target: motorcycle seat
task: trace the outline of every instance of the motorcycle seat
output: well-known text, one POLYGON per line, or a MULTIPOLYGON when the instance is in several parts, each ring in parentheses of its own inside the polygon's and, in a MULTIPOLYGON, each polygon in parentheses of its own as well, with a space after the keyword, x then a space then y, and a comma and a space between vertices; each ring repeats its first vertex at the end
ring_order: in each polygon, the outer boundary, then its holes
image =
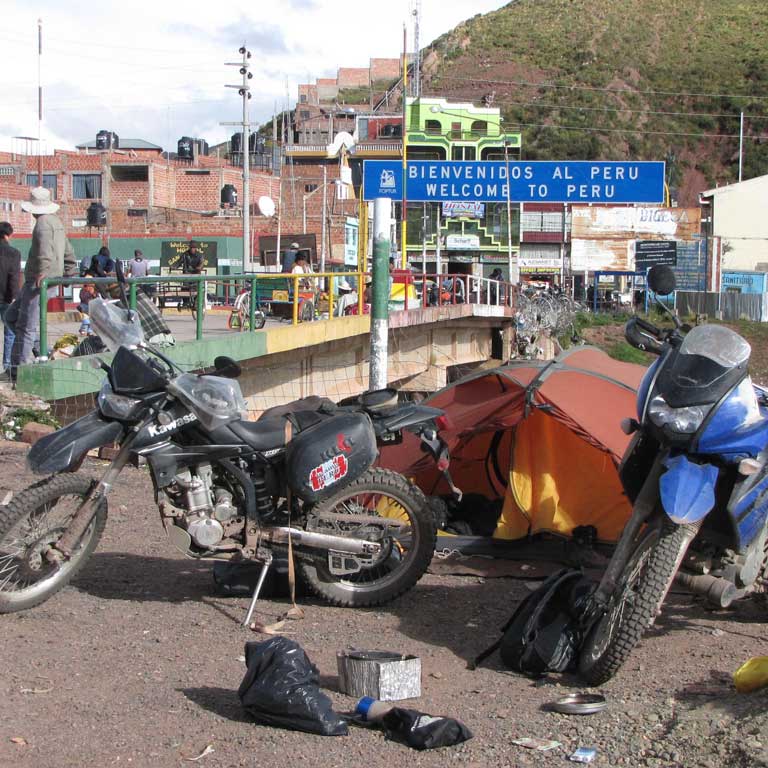
POLYGON ((256 450, 265 451, 284 447, 290 438, 291 433, 290 428, 286 428, 286 418, 279 417, 254 421, 233 421, 226 426, 240 439, 256 450))

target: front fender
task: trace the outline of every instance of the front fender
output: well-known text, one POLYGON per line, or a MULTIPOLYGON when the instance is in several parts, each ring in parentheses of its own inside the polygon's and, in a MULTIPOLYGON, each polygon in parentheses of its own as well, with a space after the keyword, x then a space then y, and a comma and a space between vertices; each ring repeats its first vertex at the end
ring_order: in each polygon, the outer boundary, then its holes
POLYGON ((112 444, 119 441, 123 434, 123 426, 118 422, 104 420, 96 410, 61 429, 38 440, 32 447, 27 455, 27 464, 35 474, 50 474, 63 471, 78 463, 82 456, 88 451, 94 448, 112 444))
POLYGON ((697 464, 689 461, 684 454, 669 456, 663 462, 666 469, 660 480, 660 494, 664 511, 673 522, 680 525, 696 523, 704 518, 711 510, 716 502, 714 492, 719 470, 710 464, 697 464))

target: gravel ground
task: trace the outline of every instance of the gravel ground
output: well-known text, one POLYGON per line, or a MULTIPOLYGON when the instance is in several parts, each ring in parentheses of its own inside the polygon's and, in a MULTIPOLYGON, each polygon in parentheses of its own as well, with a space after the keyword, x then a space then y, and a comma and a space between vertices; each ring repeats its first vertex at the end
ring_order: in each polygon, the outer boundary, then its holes
MULTIPOLYGON (((0 617, 0 654, 5 661, 0 688, 0 766, 177 766, 212 745, 213 750, 197 763, 208 768, 296 763, 311 766, 445 766, 549 766, 567 763, 566 758, 578 745, 598 748, 597 766, 768 766, 768 693, 736 694, 730 681, 732 671, 750 656, 768 654, 763 598, 743 601, 730 611, 712 612, 686 594, 672 594, 663 616, 618 677, 603 688, 610 707, 591 717, 570 717, 541 710, 544 704, 580 687, 576 678, 558 675, 540 683, 503 671, 496 656, 478 671, 467 671, 466 662, 496 637, 496 630, 533 583, 509 579, 427 575, 409 594, 382 609, 350 611, 304 601, 306 618, 289 624, 290 636, 302 644, 321 672, 322 682, 340 712, 353 708, 354 701, 336 692, 336 651, 349 645, 415 653, 423 659, 422 698, 408 704, 423 711, 457 717, 470 727, 476 738, 456 748, 419 753, 385 740, 380 732, 354 728, 347 737, 325 738, 254 725, 241 711, 236 691, 244 672, 243 642, 265 638, 238 626, 248 600, 214 596, 209 566, 184 559, 167 544, 152 502, 149 480, 142 471, 126 470, 111 500, 110 517, 102 544, 76 582, 35 610, 0 617), (557 739, 563 747, 537 754, 510 743, 521 735, 557 739)), ((0 445, 0 496, 30 482, 18 446, 0 445)), ((259 618, 267 624, 288 607, 283 600, 261 602, 259 618)))

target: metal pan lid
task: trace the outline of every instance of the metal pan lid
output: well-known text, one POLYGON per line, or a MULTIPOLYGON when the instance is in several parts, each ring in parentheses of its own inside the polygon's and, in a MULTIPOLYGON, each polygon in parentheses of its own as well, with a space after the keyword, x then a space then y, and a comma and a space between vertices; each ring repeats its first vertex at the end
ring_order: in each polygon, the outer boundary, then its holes
POLYGON ((604 710, 607 706, 607 702, 604 696, 597 694, 574 693, 564 697, 547 705, 547 709, 565 714, 576 714, 583 715, 594 714, 604 710))

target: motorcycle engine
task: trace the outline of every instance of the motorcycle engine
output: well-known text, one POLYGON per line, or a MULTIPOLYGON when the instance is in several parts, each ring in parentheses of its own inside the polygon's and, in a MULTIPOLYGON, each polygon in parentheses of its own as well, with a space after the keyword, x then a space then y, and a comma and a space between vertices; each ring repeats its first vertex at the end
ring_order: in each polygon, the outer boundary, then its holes
POLYGON ((185 511, 180 522, 197 545, 204 548, 212 548, 219 544, 226 535, 225 526, 231 520, 238 517, 239 511, 233 502, 232 492, 224 488, 213 485, 213 471, 210 464, 203 464, 192 470, 187 469, 177 474, 170 488, 174 505, 185 511))

